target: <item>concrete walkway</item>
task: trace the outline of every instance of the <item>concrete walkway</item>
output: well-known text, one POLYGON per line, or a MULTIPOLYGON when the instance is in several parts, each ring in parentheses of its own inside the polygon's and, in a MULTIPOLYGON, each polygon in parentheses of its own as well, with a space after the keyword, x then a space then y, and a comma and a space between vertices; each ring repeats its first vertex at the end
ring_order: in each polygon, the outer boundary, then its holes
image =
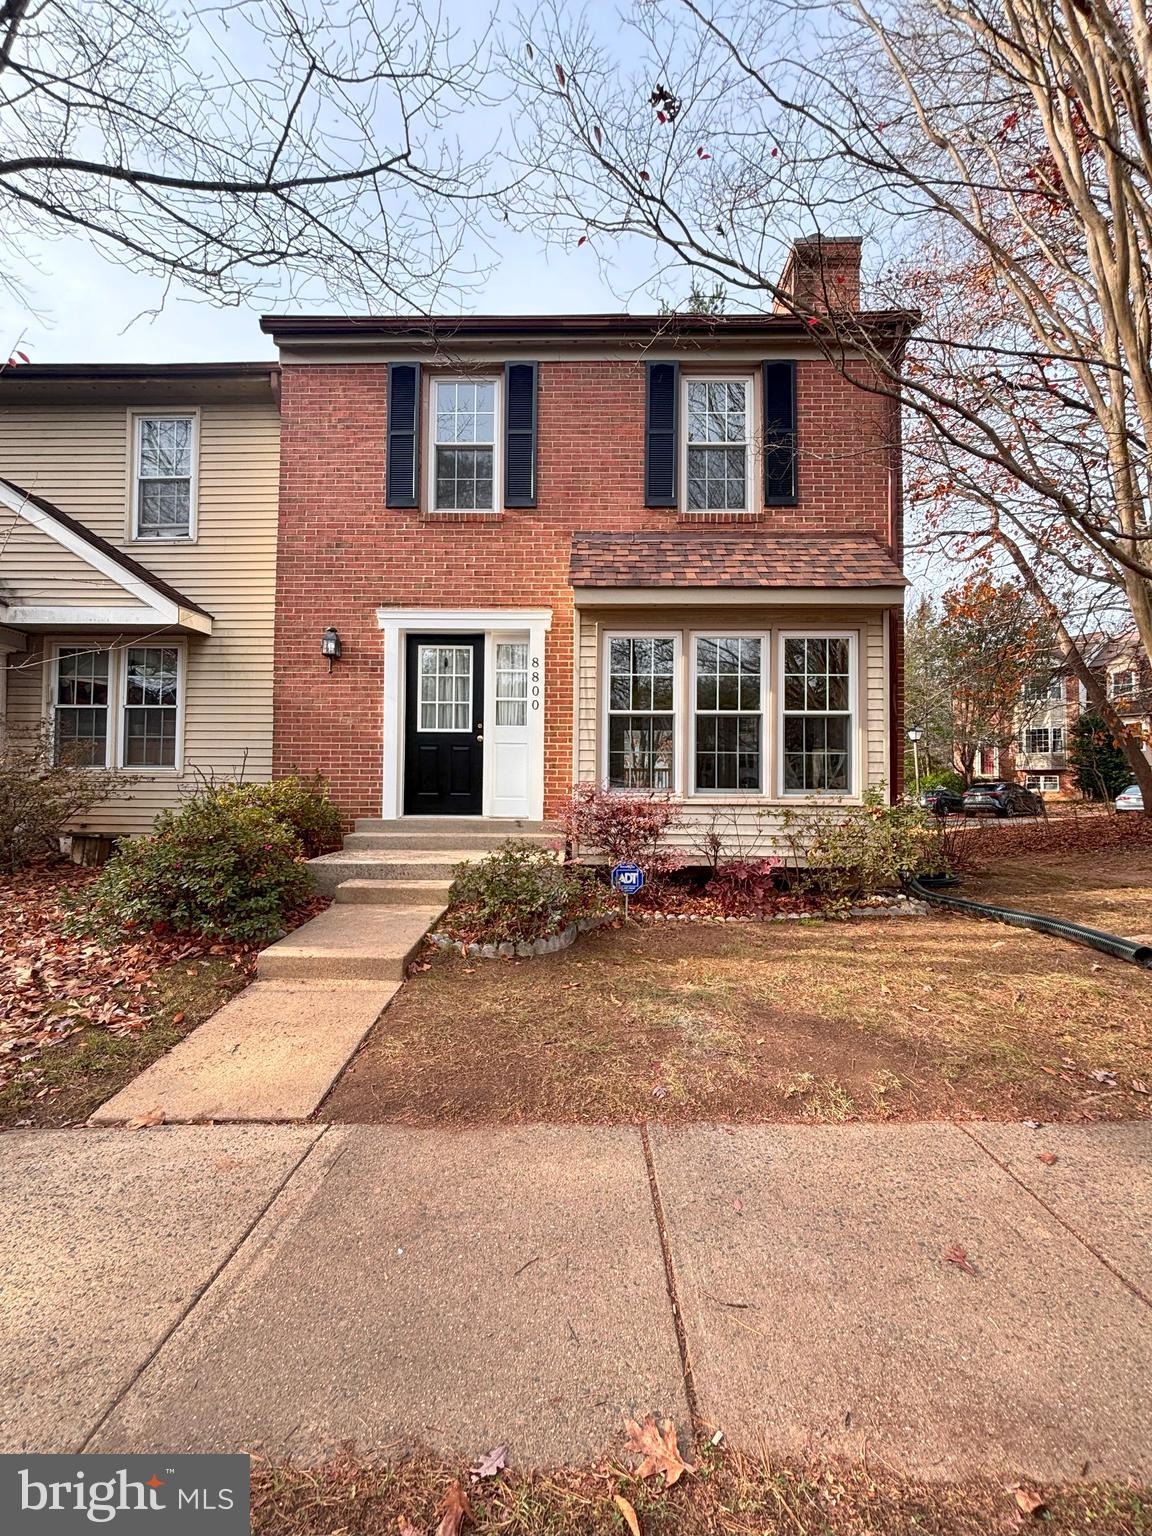
POLYGON ((659 1129, 530 1127, 436 1132, 384 1127, 202 1126, 16 1133, 0 1137, 0 1450, 256 1450, 314 1460, 349 1440, 364 1454, 419 1444, 461 1458, 507 1440, 514 1465, 575 1462, 620 1445, 620 1415, 651 1411, 746 1447, 846 1454, 923 1477, 1152 1478, 1147 1386, 1152 1377, 1152 1123, 1087 1127, 956 1125, 659 1129))

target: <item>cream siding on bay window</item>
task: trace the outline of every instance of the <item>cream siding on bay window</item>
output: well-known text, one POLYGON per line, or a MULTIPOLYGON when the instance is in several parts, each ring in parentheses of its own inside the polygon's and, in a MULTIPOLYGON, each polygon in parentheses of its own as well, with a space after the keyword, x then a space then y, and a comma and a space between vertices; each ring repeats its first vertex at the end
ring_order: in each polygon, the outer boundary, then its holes
POLYGON ((740 837, 746 853, 755 838, 759 852, 770 852, 785 806, 804 807, 807 795, 781 793, 781 647, 784 634, 851 635, 854 653, 853 794, 813 797, 822 801, 854 803, 865 788, 888 785, 889 729, 885 610, 873 608, 715 605, 637 609, 581 607, 578 635, 575 768, 578 781, 607 781, 608 647, 611 637, 674 636, 676 640, 675 794, 683 800, 683 817, 672 839, 679 847, 691 848, 700 829, 718 816, 731 837, 740 837), (693 791, 692 670, 695 638, 740 635, 762 638, 763 710, 761 731, 762 791, 693 791))
MULTIPOLYGON (((213 635, 180 637, 186 661, 183 689, 183 771, 134 772, 126 794, 90 812, 82 825, 94 831, 139 832, 148 830, 158 810, 177 805, 202 776, 262 780, 271 776, 272 726, 272 669, 278 481, 279 414, 271 402, 199 404, 197 535, 192 542, 130 541, 132 419, 126 407, 4 408, 0 413, 0 474, 52 502, 133 557, 213 615, 213 635)), ((48 658, 55 643, 75 641, 75 629, 68 635, 30 635, 28 651, 8 657, 8 722, 13 733, 43 718, 50 689, 48 658)), ((139 632, 92 638, 92 644, 164 644, 171 638, 162 633, 145 641, 139 632)), ((173 407, 165 404, 155 414, 171 414, 173 407)))

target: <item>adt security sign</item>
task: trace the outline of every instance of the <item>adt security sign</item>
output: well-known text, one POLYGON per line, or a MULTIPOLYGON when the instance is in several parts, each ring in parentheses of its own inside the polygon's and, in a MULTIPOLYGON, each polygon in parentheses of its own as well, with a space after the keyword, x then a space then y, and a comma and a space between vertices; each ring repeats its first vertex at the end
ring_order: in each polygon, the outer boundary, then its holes
POLYGON ((611 883, 626 899, 637 894, 643 888, 645 876, 642 870, 638 865, 631 863, 620 863, 613 867, 611 874, 611 883))

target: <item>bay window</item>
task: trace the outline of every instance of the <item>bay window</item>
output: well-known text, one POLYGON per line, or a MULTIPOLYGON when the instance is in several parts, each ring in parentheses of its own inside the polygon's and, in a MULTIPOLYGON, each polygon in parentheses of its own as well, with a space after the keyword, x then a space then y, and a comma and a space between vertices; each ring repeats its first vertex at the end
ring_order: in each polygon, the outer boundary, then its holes
POLYGON ((675 640, 670 636, 651 636, 611 637, 608 642, 608 748, 607 781, 611 788, 672 791, 675 781, 675 640))
POLYGON ((697 792, 759 792, 762 784, 762 642, 759 636, 697 636, 694 645, 693 675, 694 687, 694 786, 697 792))
POLYGON ((749 379, 707 379, 690 377, 684 380, 685 458, 685 505, 688 512, 747 511, 752 504, 749 499, 752 388, 749 379))
POLYGON ((498 426, 497 381, 493 379, 433 379, 432 386, 431 435, 431 508, 435 511, 494 511, 496 507, 496 450, 498 426))
POLYGON ((850 794, 853 786, 854 688, 853 641, 846 635, 790 635, 782 636, 781 732, 784 794, 829 793, 850 794))

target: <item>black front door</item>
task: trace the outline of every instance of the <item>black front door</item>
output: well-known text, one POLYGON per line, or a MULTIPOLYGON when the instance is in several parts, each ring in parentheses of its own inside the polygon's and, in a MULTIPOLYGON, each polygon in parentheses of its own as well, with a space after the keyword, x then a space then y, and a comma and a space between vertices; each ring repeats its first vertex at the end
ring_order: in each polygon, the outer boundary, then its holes
POLYGON ((407 639, 406 678, 406 727, 404 805, 405 814, 481 814, 483 802, 484 636, 457 635, 439 636, 413 635, 407 639))

